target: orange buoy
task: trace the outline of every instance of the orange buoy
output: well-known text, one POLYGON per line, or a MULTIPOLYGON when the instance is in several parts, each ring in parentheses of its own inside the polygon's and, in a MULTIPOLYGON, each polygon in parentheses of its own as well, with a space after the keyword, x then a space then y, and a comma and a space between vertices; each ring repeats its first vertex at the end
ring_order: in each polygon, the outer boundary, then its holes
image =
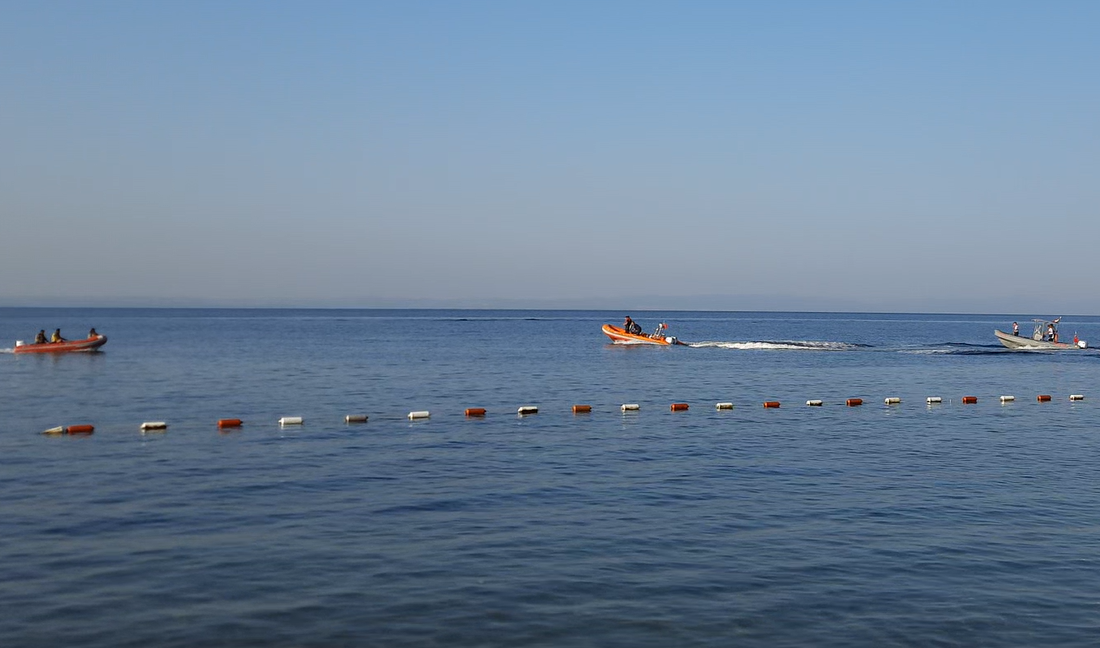
POLYGON ((1043 394, 1045 395, 1038 395, 1037 397, 1037 401, 1040 402, 1047 402, 1052 400, 1052 399, 1051 395, 1047 395, 1043 394))
POLYGON ((780 408, 780 401, 766 401, 762 404, 764 408, 780 408))
POLYGON ((467 408, 465 411, 465 416, 470 417, 484 417, 486 414, 486 408, 467 408))
POLYGON ((847 406, 851 407, 860 406, 864 403, 861 398, 849 398, 846 402, 847 406))
POLYGON ((217 428, 227 428, 240 427, 243 423, 241 419, 232 418, 234 419, 221 419, 217 421, 217 428))
POLYGON ((71 435, 78 434, 92 434, 94 431, 94 425, 75 425, 73 426, 68 426, 66 429, 66 433, 71 435))
POLYGON ((978 398, 975 396, 965 396, 961 399, 963 404, 975 404, 978 402, 978 398))
POLYGON ((580 404, 572 406, 572 410, 574 414, 585 413, 590 413, 592 410, 592 405, 587 405, 580 404))
POLYGON ((677 411, 685 411, 689 409, 689 403, 673 403, 670 407, 670 411, 676 412, 677 411))

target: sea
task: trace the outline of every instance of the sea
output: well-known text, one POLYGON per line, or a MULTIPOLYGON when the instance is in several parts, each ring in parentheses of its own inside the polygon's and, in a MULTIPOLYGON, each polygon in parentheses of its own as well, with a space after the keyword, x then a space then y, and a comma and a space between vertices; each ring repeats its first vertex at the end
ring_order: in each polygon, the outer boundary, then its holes
MULTIPOLYGON (((1043 315, 521 310, 1 309, 0 321, 0 646, 130 647, 261 646, 769 646, 1100 646, 1100 351, 1038 352, 1005 350, 992 333, 1043 315), (94 327, 110 340, 97 354, 12 354, 15 342, 59 327, 71 339, 94 327), (663 321, 685 346, 611 345, 599 328, 627 315, 650 331, 663 321), (94 425, 92 435, 42 435, 48 427, 94 425), (168 423, 165 431, 140 431, 149 420, 168 423), (244 421, 240 428, 217 428, 226 417, 244 421), (279 425, 282 417, 302 417, 301 425, 279 425), (484 417, 466 417, 466 408, 485 408, 484 417), (366 423, 345 423, 347 415, 366 415, 366 423)), ((1060 334, 1100 343, 1100 318, 1066 316, 1060 334)))

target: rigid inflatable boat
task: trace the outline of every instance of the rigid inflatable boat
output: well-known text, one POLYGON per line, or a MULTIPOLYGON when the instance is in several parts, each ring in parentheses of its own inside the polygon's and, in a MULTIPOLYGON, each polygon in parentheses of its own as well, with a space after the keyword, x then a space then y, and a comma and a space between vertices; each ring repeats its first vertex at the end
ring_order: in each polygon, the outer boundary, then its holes
POLYGON ((33 344, 25 344, 21 341, 17 341, 12 353, 52 353, 75 352, 90 352, 96 350, 107 342, 107 337, 101 334, 81 340, 69 340, 61 342, 49 342, 33 344))
POLYGON ((645 344, 667 346, 684 344, 672 336, 666 336, 660 335, 660 332, 667 329, 667 325, 661 324, 656 332, 652 335, 628 333, 625 329, 608 324, 604 324, 602 328, 603 333, 609 337, 613 343, 622 344, 645 344))

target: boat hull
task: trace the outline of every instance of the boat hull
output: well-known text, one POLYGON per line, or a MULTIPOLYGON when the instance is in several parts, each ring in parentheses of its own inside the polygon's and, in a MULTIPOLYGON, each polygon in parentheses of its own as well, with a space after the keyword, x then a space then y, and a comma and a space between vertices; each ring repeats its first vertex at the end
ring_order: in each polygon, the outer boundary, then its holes
POLYGON ((1040 340, 1036 340, 1030 337, 1015 335, 998 330, 994 330, 995 335, 1002 345, 1009 349, 1020 350, 1070 350, 1082 348, 1072 343, 1055 342, 1040 340))
POLYGON ((637 335, 626 332, 624 329, 606 323, 602 328, 604 334, 608 336, 613 343, 622 344, 643 344, 665 346, 669 346, 679 344, 683 344, 672 337, 651 337, 647 335, 637 335))
POLYGON ((107 342, 107 338, 104 334, 82 340, 72 340, 63 342, 35 344, 27 344, 16 346, 12 352, 18 354, 37 353, 58 353, 89 352, 96 351, 107 342))

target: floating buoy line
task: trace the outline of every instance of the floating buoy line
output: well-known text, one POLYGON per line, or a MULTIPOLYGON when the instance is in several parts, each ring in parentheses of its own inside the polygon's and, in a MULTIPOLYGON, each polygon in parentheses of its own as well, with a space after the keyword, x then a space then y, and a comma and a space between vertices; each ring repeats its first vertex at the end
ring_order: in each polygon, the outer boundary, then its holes
MULTIPOLYGON (((86 436, 94 433, 95 427, 89 423, 65 426, 55 426, 42 431, 41 435, 54 436, 86 436)), ((137 428, 143 434, 168 431, 168 423, 164 421, 146 421, 137 428)), ((216 427, 221 430, 242 428, 245 424, 241 418, 226 418, 216 420, 216 427)), ((280 427, 294 427, 305 426, 305 419, 300 416, 284 416, 276 421, 280 427)), ((484 407, 471 407, 464 410, 465 418, 484 418, 490 413, 484 407)), ((409 411, 405 418, 411 421, 429 420, 432 414, 427 410, 409 411)), ((346 424, 366 424, 370 418, 365 414, 349 414, 343 417, 346 424)), ((535 405, 523 405, 516 410, 516 415, 521 418, 539 413, 539 407, 535 405)), ((624 415, 641 412, 642 407, 637 403, 623 403, 619 409, 624 415)), ((591 414, 594 410, 592 405, 576 404, 570 409, 574 415, 591 414)), ((837 403, 851 408, 862 406, 865 401, 861 398, 849 398, 837 403)), ((688 412, 690 405, 685 402, 676 402, 669 406, 669 412, 688 412)), ((929 409, 944 404, 942 396, 929 396, 925 401, 929 409)), ((968 395, 960 397, 959 402, 965 405, 977 405, 978 396, 968 395)), ((721 411, 732 410, 736 407, 733 402, 717 402, 714 409, 721 411)), ((884 404, 892 408, 902 403, 901 397, 885 397, 884 404)), ((764 409, 779 409, 782 403, 777 400, 762 401, 764 409)), ((1003 406, 1017 402, 1014 395, 1000 395, 999 401, 1003 406)), ((806 400, 806 407, 824 407, 828 403, 821 399, 806 400)), ((1051 394, 1041 394, 1036 397, 1038 403, 1052 402, 1053 398, 1051 394)), ((1086 400, 1084 394, 1070 394, 1068 400, 1074 402, 1086 400)))

